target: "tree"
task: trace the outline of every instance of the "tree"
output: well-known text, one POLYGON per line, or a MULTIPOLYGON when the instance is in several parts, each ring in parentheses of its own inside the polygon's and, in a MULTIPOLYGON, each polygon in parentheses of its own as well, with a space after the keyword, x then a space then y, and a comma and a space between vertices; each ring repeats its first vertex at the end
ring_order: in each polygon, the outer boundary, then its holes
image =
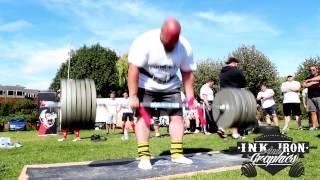
POLYGON ((123 55, 119 60, 118 60, 116 65, 117 69, 118 81, 118 85, 121 90, 125 90, 127 89, 128 69, 128 54, 123 55))
POLYGON ((318 65, 319 68, 320 66, 320 57, 318 56, 314 57, 312 57, 306 58, 304 62, 300 65, 299 65, 296 75, 295 80, 299 81, 303 81, 305 79, 309 76, 311 75, 309 71, 310 66, 313 65, 318 65))
POLYGON ((273 90, 277 91, 279 90, 280 83, 278 80, 278 74, 275 65, 271 62, 267 56, 266 56, 260 51, 255 48, 255 46, 249 46, 243 45, 237 49, 230 54, 230 56, 232 56, 240 60, 240 68, 243 72, 245 76, 247 81, 247 85, 250 91, 255 95, 259 92, 261 83, 262 84, 266 84, 269 88, 275 89, 273 90))
MULTIPOLYGON (((116 64, 118 57, 114 51, 103 47, 98 44, 95 44, 90 47, 84 46, 79 49, 75 51, 71 51, 70 66, 70 79, 86 79, 84 78, 93 79, 95 82, 98 96, 107 97, 110 91, 118 89, 118 81, 116 64)), ((56 91, 60 88, 60 79, 67 78, 67 72, 68 62, 64 62, 60 67, 53 80, 52 84, 50 85, 50 89, 56 91)))
POLYGON ((197 65, 197 69, 194 73, 194 79, 195 93, 198 95, 200 93, 200 89, 203 84, 209 79, 211 79, 215 80, 216 85, 217 84, 219 80, 219 74, 221 70, 222 66, 222 63, 209 58, 199 62, 197 65))

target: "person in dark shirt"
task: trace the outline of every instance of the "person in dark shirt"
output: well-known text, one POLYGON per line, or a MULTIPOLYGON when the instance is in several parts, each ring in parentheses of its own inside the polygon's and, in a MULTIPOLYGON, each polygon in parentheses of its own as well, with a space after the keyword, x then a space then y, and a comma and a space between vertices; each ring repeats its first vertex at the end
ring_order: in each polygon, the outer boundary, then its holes
MULTIPOLYGON (((239 67, 239 60, 233 57, 230 57, 226 62, 226 66, 225 66, 222 68, 219 76, 220 80, 220 87, 223 88, 245 88, 247 83, 245 77, 242 72, 238 67, 239 67)), ((232 137, 236 139, 241 138, 240 134, 238 133, 238 129, 239 128, 235 127, 233 128, 232 129, 232 137)))
POLYGON ((311 65, 310 68, 311 75, 308 77, 306 79, 303 83, 304 88, 308 88, 308 98, 312 101, 308 101, 309 103, 307 104, 308 108, 308 112, 309 110, 311 114, 312 127, 310 127, 310 130, 316 130, 318 125, 318 121, 317 112, 319 112, 320 108, 320 76, 318 70, 318 66, 316 65, 311 65))

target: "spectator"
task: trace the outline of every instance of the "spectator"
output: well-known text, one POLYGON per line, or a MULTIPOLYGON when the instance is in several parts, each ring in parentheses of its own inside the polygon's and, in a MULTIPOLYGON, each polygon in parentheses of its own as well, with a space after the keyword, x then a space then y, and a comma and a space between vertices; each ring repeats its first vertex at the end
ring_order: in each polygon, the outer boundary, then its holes
MULTIPOLYGON (((79 129, 75 129, 74 127, 73 131, 75 135, 75 139, 73 141, 75 142, 81 140, 80 135, 80 130, 79 129)), ((67 129, 61 129, 61 130, 63 134, 63 138, 58 139, 59 142, 65 141, 67 138, 67 129)))
MULTIPOLYGON (((220 87, 223 88, 245 88, 247 83, 245 78, 241 70, 238 68, 239 66, 240 61, 237 59, 233 57, 230 57, 226 62, 226 66, 225 66, 222 68, 219 76, 220 80, 220 87)), ((238 128, 240 127, 234 127, 230 130, 232 130, 232 137, 236 139, 242 138, 238 131, 238 128)))
MULTIPOLYGON (((302 91, 302 97, 303 105, 307 113, 308 117, 308 126, 309 128, 312 127, 312 123, 310 109, 309 111, 308 104, 312 103, 307 101, 311 101, 312 100, 308 98, 308 88, 304 88, 302 91)), ((319 115, 318 118, 319 120, 319 115)))
POLYGON ((133 112, 129 104, 129 97, 127 92, 124 92, 123 95, 123 100, 120 104, 120 111, 122 111, 122 133, 124 133, 123 139, 126 140, 128 139, 128 131, 129 127, 134 133, 135 126, 133 120, 134 120, 133 116, 133 112))
POLYGON ((288 130, 289 130, 289 126, 291 114, 295 116, 298 127, 298 129, 302 130, 301 118, 301 114, 300 103, 301 103, 300 98, 298 93, 300 90, 301 86, 299 82, 294 80, 293 74, 292 76, 291 74, 287 76, 287 81, 281 84, 281 90, 283 94, 283 110, 285 118, 285 124, 282 131, 284 132, 288 130))
POLYGON ((111 128, 113 135, 115 132, 115 128, 117 120, 117 114, 119 111, 118 103, 116 99, 115 100, 116 92, 114 91, 112 91, 110 95, 110 98, 108 99, 106 108, 108 113, 108 116, 106 118, 106 133, 109 134, 109 132, 110 128, 111 128))
POLYGON ((271 125, 270 115, 271 117, 272 115, 272 119, 275 125, 278 126, 279 126, 276 111, 276 105, 274 100, 273 97, 275 94, 273 90, 274 89, 268 89, 266 85, 265 84, 261 84, 263 85, 260 85, 260 91, 257 96, 257 100, 262 102, 261 103, 261 104, 264 116, 267 123, 267 124, 271 125))
POLYGON ((217 124, 216 123, 213 118, 212 113, 212 108, 211 106, 213 102, 214 98, 214 92, 212 89, 214 84, 214 80, 212 79, 208 79, 206 83, 200 88, 200 98, 202 101, 203 110, 205 115, 206 123, 207 121, 207 126, 205 127, 204 128, 205 133, 208 133, 207 130, 212 133, 217 133, 220 137, 225 138, 224 131, 222 128, 218 128, 217 124))
POLYGON ((306 79, 303 83, 304 88, 308 88, 308 97, 310 100, 308 104, 307 102, 308 107, 308 111, 309 109, 311 115, 312 127, 310 127, 310 130, 317 130, 318 122, 318 116, 317 112, 319 111, 320 105, 320 86, 319 81, 320 83, 320 77, 318 71, 318 66, 316 65, 311 65, 310 68, 311 75, 308 77, 306 79))
POLYGON ((197 134, 198 133, 199 133, 201 129, 200 126, 200 121, 198 113, 196 110, 192 109, 193 110, 188 110, 187 114, 185 118, 185 123, 186 129, 185 133, 189 133, 193 132, 197 134))

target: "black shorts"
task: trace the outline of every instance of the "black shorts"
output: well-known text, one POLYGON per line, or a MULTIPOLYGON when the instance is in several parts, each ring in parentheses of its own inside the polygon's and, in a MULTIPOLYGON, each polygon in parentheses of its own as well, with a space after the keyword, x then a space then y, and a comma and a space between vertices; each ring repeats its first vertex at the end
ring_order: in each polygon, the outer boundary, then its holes
POLYGON ((291 114, 295 116, 299 116, 303 113, 301 113, 300 103, 285 103, 284 102, 283 107, 284 116, 291 116, 291 114))
POLYGON ((127 121, 129 118, 129 121, 133 121, 133 113, 123 113, 122 116, 122 121, 127 121))
MULTIPOLYGON (((155 92, 146 90, 142 88, 138 88, 138 97, 140 102, 158 102, 177 103, 182 103, 181 98, 180 89, 176 89, 171 91, 163 92, 155 92)), ((150 108, 146 108, 147 111, 150 115, 152 117, 169 116, 181 116, 183 115, 182 110, 182 108, 168 109, 159 108, 159 109, 150 108)), ((139 116, 139 112, 137 111, 136 113, 138 117, 139 116)))

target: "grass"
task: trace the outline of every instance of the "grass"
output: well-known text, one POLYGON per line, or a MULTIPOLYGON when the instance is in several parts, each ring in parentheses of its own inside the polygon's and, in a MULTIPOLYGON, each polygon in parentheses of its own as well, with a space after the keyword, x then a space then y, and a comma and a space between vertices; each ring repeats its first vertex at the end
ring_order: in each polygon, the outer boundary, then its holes
MULTIPOLYGON (((136 148, 136 143, 131 133, 129 141, 120 141, 121 134, 118 133, 109 135, 107 141, 96 142, 91 142, 89 138, 92 134, 104 134, 104 131, 80 131, 83 140, 76 142, 72 142, 74 135, 68 135, 68 140, 64 142, 58 142, 57 140, 61 136, 56 136, 38 137, 36 131, 28 131, 24 132, 0 132, 0 137, 10 137, 13 142, 20 141, 24 147, 11 149, 0 149, 0 179, 17 179, 24 165, 57 163, 66 162, 73 162, 114 159, 133 158, 137 157, 136 148)), ((309 179, 319 179, 320 173, 319 163, 320 155, 319 144, 320 146, 319 131, 308 131, 290 130, 287 135, 292 137, 294 141, 309 141, 312 148, 309 154, 306 154, 302 161, 305 167, 305 174, 302 178, 309 179)), ((226 150, 232 146, 236 146, 236 140, 223 140, 214 135, 210 136, 206 136, 202 134, 191 134, 185 136, 184 147, 186 153, 193 153, 203 151, 209 151, 226 150)), ((170 141, 168 135, 161 138, 151 138, 150 144, 150 148, 152 156, 167 155, 169 152, 170 141)), ((242 179, 247 177, 241 176, 240 170, 229 171, 211 174, 198 174, 192 177, 182 177, 177 179, 242 179)), ((274 176, 257 167, 258 175, 258 179, 267 179, 271 178, 280 179, 289 179, 288 173, 289 167, 274 176)), ((248 141, 252 142, 255 135, 250 135, 243 141, 248 141)), ((293 121, 290 125, 294 126, 296 125, 293 121)), ((165 133, 165 128, 162 132, 165 133)))

